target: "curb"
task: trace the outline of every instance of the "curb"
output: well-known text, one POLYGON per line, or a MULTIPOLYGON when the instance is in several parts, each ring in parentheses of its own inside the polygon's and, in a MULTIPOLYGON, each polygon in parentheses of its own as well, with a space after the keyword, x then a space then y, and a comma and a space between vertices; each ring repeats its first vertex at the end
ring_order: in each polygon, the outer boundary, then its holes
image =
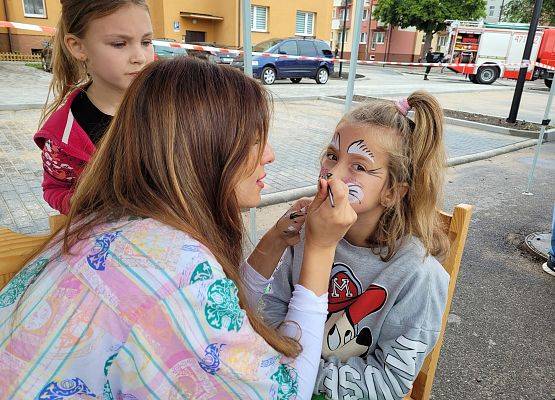
MULTIPOLYGON (((537 131, 529 131, 514 129, 492 125, 473 121, 469 121, 450 117, 444 117, 445 121, 453 125, 480 129, 496 133, 504 134, 512 136, 515 136, 531 138, 537 138, 539 134, 539 130, 537 131)), ((554 129, 546 130, 545 135, 545 139, 550 139, 555 138, 555 127, 554 129)))
POLYGON ((44 105, 44 103, 24 103, 22 104, 4 105, 0 104, 0 111, 18 111, 36 109, 42 109, 44 105))
MULTIPOLYGON (((529 139, 517 143, 478 153, 462 156, 450 158, 447 162, 447 166, 450 167, 465 164, 490 158, 536 145, 538 140, 536 139, 529 139)), ((262 195, 261 202, 257 208, 261 208, 282 203, 293 201, 303 197, 309 197, 316 194, 316 185, 293 189, 262 195)))

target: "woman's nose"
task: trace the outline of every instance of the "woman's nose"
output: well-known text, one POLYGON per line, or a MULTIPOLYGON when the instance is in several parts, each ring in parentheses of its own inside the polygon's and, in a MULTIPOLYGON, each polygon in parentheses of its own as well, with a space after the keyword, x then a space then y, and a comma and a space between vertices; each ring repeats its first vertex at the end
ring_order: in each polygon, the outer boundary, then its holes
POLYGON ((267 143, 264 150, 261 162, 262 166, 263 165, 271 163, 275 161, 275 154, 273 150, 273 149, 269 143, 267 143))

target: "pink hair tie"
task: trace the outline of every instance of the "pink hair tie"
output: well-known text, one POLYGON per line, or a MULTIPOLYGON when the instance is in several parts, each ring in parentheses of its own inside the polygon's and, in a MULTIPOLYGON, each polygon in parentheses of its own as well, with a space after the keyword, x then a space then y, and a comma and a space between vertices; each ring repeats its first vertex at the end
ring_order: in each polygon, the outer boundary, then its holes
POLYGON ((410 111, 412 107, 409 104, 407 98, 403 98, 396 101, 395 100, 395 105, 398 110, 402 115, 407 116, 408 112, 410 111))

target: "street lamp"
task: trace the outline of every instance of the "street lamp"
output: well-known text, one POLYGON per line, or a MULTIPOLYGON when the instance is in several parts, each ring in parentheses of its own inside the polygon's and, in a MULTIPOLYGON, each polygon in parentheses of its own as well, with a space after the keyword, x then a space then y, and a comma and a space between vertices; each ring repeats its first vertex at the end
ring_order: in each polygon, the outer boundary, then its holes
MULTIPOLYGON (((340 58, 343 59, 344 57, 344 53, 345 35, 346 27, 347 13, 349 0, 343 0, 343 12, 344 10, 343 19, 342 35, 341 42, 341 51, 340 58)), ((342 78, 342 72, 343 62, 340 62, 339 71, 339 78, 342 78)))

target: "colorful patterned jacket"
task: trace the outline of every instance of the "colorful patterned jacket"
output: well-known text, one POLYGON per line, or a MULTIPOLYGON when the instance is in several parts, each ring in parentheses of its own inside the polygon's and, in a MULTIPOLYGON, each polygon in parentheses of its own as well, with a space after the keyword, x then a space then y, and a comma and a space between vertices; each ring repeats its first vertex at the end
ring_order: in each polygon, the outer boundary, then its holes
POLYGON ((59 256, 59 244, 44 252, 22 270, 0 293, 0 399, 53 399, 74 398, 116 399, 295 399, 298 388, 297 371, 254 331, 239 304, 236 285, 226 277, 221 267, 206 247, 183 233, 150 219, 136 219, 97 227, 90 237, 77 243, 68 255, 59 256))

